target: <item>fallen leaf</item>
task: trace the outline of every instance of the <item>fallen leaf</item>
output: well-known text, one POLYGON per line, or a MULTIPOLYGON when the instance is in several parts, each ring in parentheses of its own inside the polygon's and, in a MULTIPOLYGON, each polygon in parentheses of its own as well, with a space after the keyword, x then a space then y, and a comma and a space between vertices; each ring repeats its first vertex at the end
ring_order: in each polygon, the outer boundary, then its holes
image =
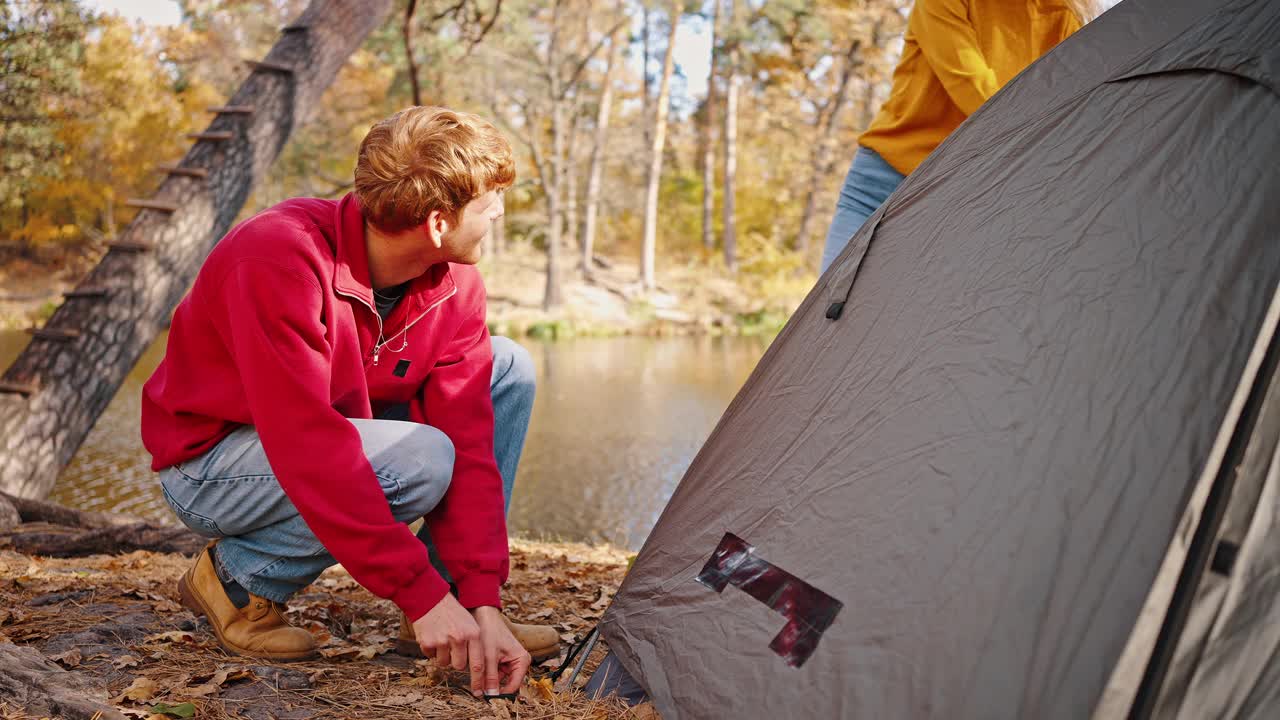
POLYGON ((512 716, 510 709, 509 702, 504 699, 494 699, 489 701, 489 706, 498 720, 512 720, 512 716))
POLYGON ((370 645, 362 647, 351 646, 323 648, 319 650, 320 654, 329 659, 352 660, 371 660, 378 655, 388 652, 389 648, 379 645, 370 645))
POLYGON ((650 702, 645 702, 632 707, 627 714, 627 717, 639 720, 661 720, 661 716, 650 702))
POLYGON ((196 708, 193 703, 187 702, 175 705, 169 705, 165 703, 159 703, 151 707, 151 712, 163 715, 170 715, 182 718, 190 718, 194 716, 196 712, 196 708))
POLYGON ((144 643, 162 642, 183 643, 190 642, 194 642, 194 634, 184 631, 170 631, 148 636, 144 639, 144 643))
POLYGON ((395 706, 404 706, 414 704, 419 702, 424 698, 423 694, 415 691, 409 691, 385 698, 380 703, 395 706))
POLYGON ((576 634, 566 632, 560 634, 560 638, 564 643, 572 644, 576 642, 576 634))
POLYGON ((130 655, 124 655, 114 660, 113 665, 117 668, 122 669, 136 667, 140 664, 140 660, 134 656, 130 655))
POLYGON ((552 680, 546 676, 531 683, 532 687, 536 690, 540 698, 544 700, 552 700, 555 695, 554 685, 552 680))
POLYGON ((141 676, 134 679, 131 685, 122 692, 113 702, 119 702, 123 700, 146 701, 152 699, 159 691, 159 687, 155 680, 141 676))
POLYGON ((614 595, 614 590, 606 587, 601 587, 599 590, 599 598, 591 605, 591 609, 600 611, 606 609, 611 602, 614 595))
POLYGON ((528 620, 534 621, 550 617, 553 613, 552 609, 548 608, 534 613, 528 616, 528 620))
POLYGON ((67 668, 76 668, 83 660, 81 650, 77 647, 52 657, 52 660, 67 668))

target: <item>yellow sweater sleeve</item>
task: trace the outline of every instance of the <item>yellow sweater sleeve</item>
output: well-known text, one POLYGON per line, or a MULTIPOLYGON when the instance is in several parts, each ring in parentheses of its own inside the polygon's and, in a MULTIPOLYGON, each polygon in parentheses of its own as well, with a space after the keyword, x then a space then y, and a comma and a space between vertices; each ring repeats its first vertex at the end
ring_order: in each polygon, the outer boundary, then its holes
POLYGON ((980 49, 976 32, 970 22, 965 0, 917 0, 908 21, 922 53, 953 101, 966 115, 970 115, 999 89, 996 74, 980 49))

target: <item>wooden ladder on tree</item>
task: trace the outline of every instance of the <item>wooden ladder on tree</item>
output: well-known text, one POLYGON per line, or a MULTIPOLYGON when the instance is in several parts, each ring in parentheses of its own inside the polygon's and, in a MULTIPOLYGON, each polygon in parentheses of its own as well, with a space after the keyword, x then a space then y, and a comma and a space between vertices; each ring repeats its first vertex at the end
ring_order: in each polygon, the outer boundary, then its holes
POLYGON ((285 28, 265 59, 246 61, 250 74, 227 104, 207 109, 216 116, 205 131, 188 135, 194 143, 183 160, 155 166, 165 175, 154 197, 126 199, 125 205, 140 210, 92 271, 70 292, 43 328, 31 328, 32 341, 0 378, 0 437, 8 443, 0 458, 0 491, 27 496, 44 496, 121 383, 186 291, 204 256, 232 224, 258 174, 269 166, 302 117, 315 107, 349 55, 390 15, 394 0, 313 0, 299 18, 285 28), (238 162, 223 162, 234 153, 238 162))

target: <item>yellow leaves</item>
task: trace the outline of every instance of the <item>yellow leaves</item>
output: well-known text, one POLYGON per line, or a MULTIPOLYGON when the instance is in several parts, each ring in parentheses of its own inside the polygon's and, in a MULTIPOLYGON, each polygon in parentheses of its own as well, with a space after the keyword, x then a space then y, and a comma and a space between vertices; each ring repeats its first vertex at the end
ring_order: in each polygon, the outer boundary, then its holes
POLYGON ((130 686, 125 689, 120 695, 113 699, 113 702, 119 703, 125 700, 129 700, 141 702, 147 701, 152 699, 158 694, 160 689, 158 683, 153 679, 141 676, 134 679, 130 686))
POLYGON ((546 700, 552 700, 555 695, 553 682, 550 678, 544 677, 530 683, 530 685, 541 699, 546 700))
POLYGON ((170 631, 147 636, 144 640, 145 643, 194 643, 195 639, 192 633, 184 631, 170 631))
POLYGON ((68 107, 47 107, 57 120, 55 136, 61 147, 61 178, 35 178, 28 186, 21 199, 26 210, 24 224, 16 215, 0 217, 0 231, 33 246, 83 241, 89 228, 105 235, 118 231, 135 213, 118 205, 121 197, 149 195, 162 178, 154 172, 154 164, 179 158, 188 146, 184 133, 201 128, 209 122, 204 107, 222 102, 220 96, 206 83, 194 78, 180 78, 175 67, 165 62, 166 43, 178 42, 187 29, 160 32, 132 25, 117 16, 104 16, 97 22, 96 31, 85 38, 84 62, 74 70, 81 92, 68 107))
POLYGON ((203 682, 199 682, 200 678, 193 679, 200 684, 188 686, 180 692, 187 697, 204 697, 216 694, 225 683, 240 680, 247 680, 256 678, 255 672, 247 668, 234 668, 219 670, 203 682))

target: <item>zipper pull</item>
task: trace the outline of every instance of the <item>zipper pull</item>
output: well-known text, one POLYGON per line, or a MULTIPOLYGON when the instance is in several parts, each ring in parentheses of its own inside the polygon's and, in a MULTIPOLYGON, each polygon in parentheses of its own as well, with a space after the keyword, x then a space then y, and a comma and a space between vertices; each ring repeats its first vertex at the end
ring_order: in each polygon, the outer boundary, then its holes
POLYGON ((381 348, 376 346, 373 352, 373 365, 377 366, 379 362, 380 352, 381 348))

